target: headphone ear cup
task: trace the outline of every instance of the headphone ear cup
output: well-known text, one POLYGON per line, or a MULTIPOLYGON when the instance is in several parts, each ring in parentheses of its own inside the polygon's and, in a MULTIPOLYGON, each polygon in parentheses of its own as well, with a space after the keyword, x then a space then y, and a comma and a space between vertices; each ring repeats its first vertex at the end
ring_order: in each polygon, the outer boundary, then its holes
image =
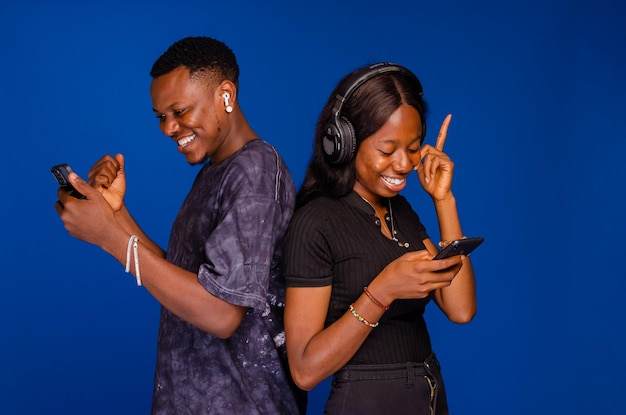
POLYGON ((346 118, 342 117, 335 122, 329 122, 325 127, 325 134, 322 141, 323 150, 328 161, 332 164, 342 164, 351 160, 355 153, 356 143, 354 129, 351 123, 346 118))
POLYGON ((350 121, 344 117, 340 117, 339 127, 342 139, 342 145, 340 149, 340 154, 338 155, 336 163, 338 164, 345 163, 351 161, 354 156, 356 148, 356 137, 354 128, 350 121))
POLYGON ((340 150, 340 141, 341 139, 339 130, 335 123, 329 122, 324 128, 325 134, 322 140, 322 144, 325 157, 331 163, 335 163, 339 154, 340 150))

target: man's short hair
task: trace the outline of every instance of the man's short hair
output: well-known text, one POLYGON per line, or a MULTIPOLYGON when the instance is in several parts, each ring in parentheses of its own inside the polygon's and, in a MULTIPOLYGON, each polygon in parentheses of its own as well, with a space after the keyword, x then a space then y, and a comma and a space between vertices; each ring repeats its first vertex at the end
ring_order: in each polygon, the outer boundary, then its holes
POLYGON ((227 79, 238 86, 239 68, 234 53, 227 45, 220 41, 209 37, 199 36, 197 37, 186 37, 172 44, 153 64, 150 75, 154 78, 164 75, 182 66, 187 67, 193 79, 203 78, 220 82, 227 79))

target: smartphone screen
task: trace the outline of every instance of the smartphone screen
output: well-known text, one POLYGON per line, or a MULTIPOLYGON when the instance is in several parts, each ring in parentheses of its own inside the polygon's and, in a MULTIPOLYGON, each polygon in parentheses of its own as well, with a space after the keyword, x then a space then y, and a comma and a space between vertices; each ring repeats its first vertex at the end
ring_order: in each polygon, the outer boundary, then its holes
POLYGON ((485 240, 481 237, 473 237, 471 238, 467 238, 454 240, 447 246, 437 255, 432 259, 441 259, 457 255, 468 255, 485 240))

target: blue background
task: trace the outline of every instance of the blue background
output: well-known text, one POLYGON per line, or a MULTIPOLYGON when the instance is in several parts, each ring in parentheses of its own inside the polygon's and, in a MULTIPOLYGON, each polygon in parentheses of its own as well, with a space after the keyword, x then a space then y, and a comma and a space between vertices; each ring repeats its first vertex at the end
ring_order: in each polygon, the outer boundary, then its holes
MULTIPOLYGON (((149 414, 159 306, 110 255, 67 235, 53 207, 57 189, 48 167, 66 161, 84 177, 92 163, 106 153, 122 152, 126 155, 128 184, 127 204, 145 231, 164 247, 175 214, 196 173, 158 129, 148 92, 152 62, 173 42, 188 35, 210 35, 231 45, 241 65, 240 102, 254 129, 283 153, 298 185, 304 176, 317 115, 339 78, 359 65, 387 59, 410 67, 421 78, 430 107, 428 142, 432 142, 445 113, 454 114, 445 149, 457 164, 454 186, 466 235, 482 235, 487 240, 473 255, 478 287, 479 312, 473 322, 462 327, 447 321, 433 305, 427 311, 428 324, 444 371, 452 414, 486 414, 617 413, 623 410, 626 364, 624 354, 626 305, 623 243, 626 177, 623 169, 626 56, 625 4, 617 1, 358 1, 321 0, 297 2, 263 1, 110 1, 104 2, 8 0, 0 5, 0 117, 4 144, 1 157, 4 187, 0 221, 2 231, 0 303, 0 411, 4 414, 149 414)), ((432 204, 414 179, 405 192, 437 240, 432 204)), ((327 381, 311 393, 310 414, 320 414, 328 387, 327 381)))

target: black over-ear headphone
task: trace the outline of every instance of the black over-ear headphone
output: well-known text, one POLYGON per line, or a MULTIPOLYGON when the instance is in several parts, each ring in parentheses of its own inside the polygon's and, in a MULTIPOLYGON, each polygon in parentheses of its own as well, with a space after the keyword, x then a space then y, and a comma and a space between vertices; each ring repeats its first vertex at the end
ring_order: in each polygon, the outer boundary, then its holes
MULTIPOLYGON (((347 79, 337 93, 330 120, 326 124, 324 128, 323 145, 323 150, 328 161, 333 164, 341 164, 349 161, 353 158, 356 148, 356 138, 353 126, 349 120, 341 115, 342 106, 359 87, 372 78, 381 74, 389 72, 398 72, 413 78, 419 90, 419 94, 423 96, 423 91, 421 83, 417 77, 408 69, 397 64, 386 62, 381 62, 370 65, 357 70, 347 79)), ((422 137, 425 137, 425 121, 422 117, 422 137)))

